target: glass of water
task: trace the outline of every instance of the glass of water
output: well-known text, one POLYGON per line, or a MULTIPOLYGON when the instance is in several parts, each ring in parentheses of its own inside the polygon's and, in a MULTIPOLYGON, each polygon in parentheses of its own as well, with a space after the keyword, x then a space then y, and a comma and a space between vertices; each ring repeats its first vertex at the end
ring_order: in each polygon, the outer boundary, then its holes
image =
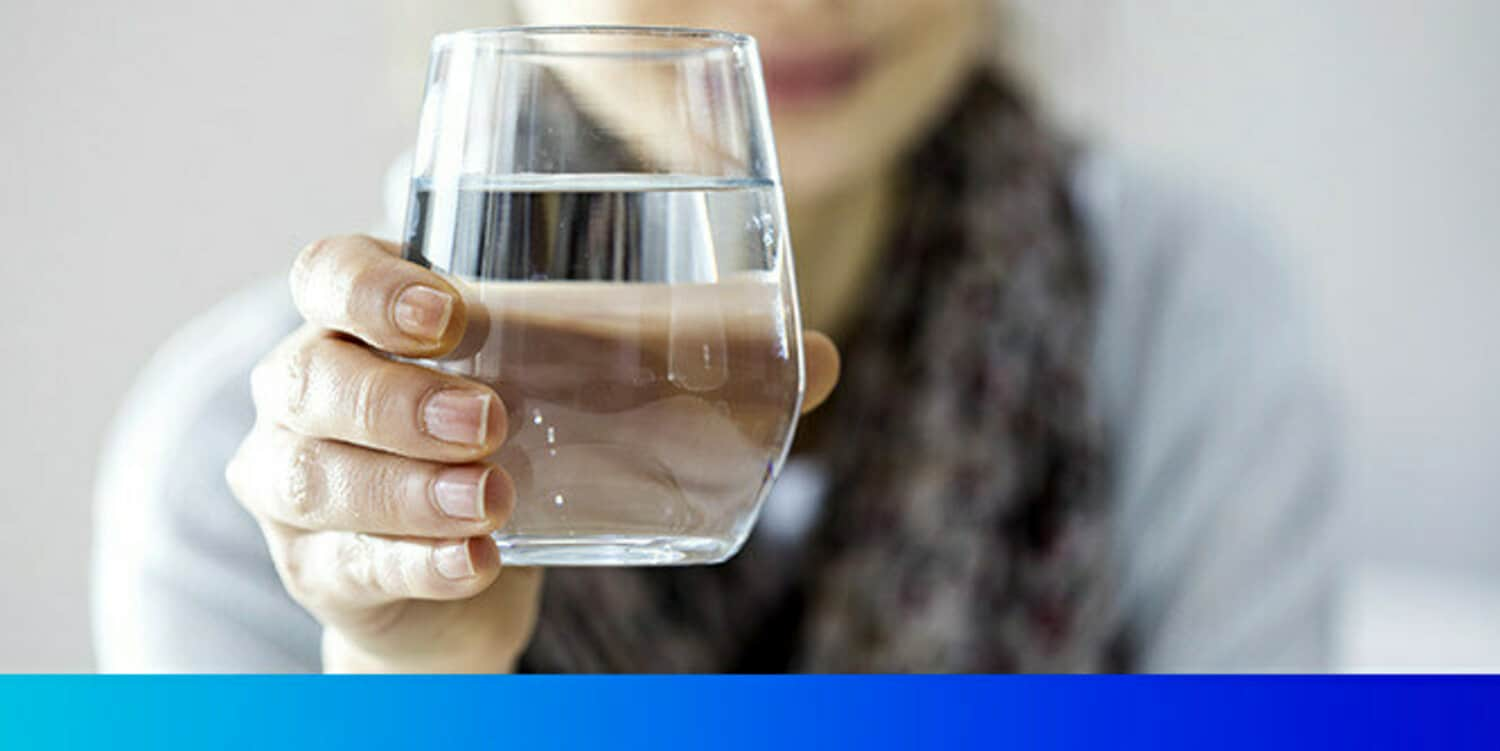
POLYGON ((784 205, 755 41, 744 35, 693 29, 589 26, 481 29, 436 37, 421 116, 405 236, 405 258, 445 273, 464 294, 468 328, 457 351, 429 365, 490 384, 507 404, 508 440, 492 460, 508 472, 516 488, 515 513, 495 537, 505 563, 523 565, 644 565, 714 563, 730 558, 744 542, 790 446, 804 387, 801 336, 784 205))

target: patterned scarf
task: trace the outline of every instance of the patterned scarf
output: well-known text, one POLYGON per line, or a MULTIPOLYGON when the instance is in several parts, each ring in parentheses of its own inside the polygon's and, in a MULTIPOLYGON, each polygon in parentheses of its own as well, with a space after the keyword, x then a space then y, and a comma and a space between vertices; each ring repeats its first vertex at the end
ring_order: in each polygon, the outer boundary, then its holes
POLYGON ((1086 388, 1093 307, 1092 273, 1067 196, 1065 154, 1008 87, 984 75, 968 86, 948 120, 908 161, 906 202, 853 341, 844 342, 844 377, 832 400, 814 419, 833 480, 819 527, 806 550, 790 555, 757 536, 731 562, 710 568, 552 569, 547 574, 538 629, 521 667, 541 672, 900 671, 1082 671, 1121 667, 1112 603, 1107 518, 1101 495, 1105 457, 1086 388))

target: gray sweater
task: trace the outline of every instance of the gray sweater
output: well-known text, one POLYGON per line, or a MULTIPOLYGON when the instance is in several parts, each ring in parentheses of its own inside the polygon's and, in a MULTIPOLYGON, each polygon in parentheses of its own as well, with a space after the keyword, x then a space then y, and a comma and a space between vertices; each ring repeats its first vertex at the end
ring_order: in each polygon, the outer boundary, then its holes
MULTIPOLYGON (((1121 600, 1141 668, 1153 671, 1316 670, 1330 668, 1334 565, 1331 524, 1343 437, 1313 328, 1286 270, 1243 216, 1097 154, 1079 162, 1072 185, 1102 281, 1091 385, 1103 411, 1114 464, 1112 493, 1121 600)), ((298 323, 283 281, 275 280, 247 290, 182 328, 155 356, 126 400, 104 452, 96 498, 93 629, 101 669, 112 671, 318 671, 320 627, 283 592, 256 526, 230 495, 222 468, 254 421, 247 376, 256 361, 298 323)), ((824 482, 821 467, 792 461, 777 484, 755 533, 797 546, 814 518, 824 482)))

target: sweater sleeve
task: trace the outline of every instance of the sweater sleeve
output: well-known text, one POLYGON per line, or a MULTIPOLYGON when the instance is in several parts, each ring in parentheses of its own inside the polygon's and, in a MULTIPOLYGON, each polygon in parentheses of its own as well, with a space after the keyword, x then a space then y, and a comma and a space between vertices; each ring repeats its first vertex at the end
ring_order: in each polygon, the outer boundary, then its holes
POLYGON ((99 667, 108 672, 290 672, 319 670, 319 630, 317 624, 284 593, 255 522, 232 497, 223 476, 225 465, 254 421, 248 378, 253 364, 296 324, 283 280, 241 292, 180 331, 153 358, 128 395, 103 452, 95 493, 93 632, 99 667))
POLYGON ((1226 207, 1146 181, 1123 179, 1120 166, 1097 162, 1079 178, 1102 273, 1096 376, 1115 458, 1113 480, 1121 604, 1138 669, 1146 671, 1294 671, 1327 669, 1331 666, 1335 564, 1332 512, 1340 481, 1343 439, 1335 391, 1319 357, 1318 335, 1293 278, 1253 222, 1226 207))

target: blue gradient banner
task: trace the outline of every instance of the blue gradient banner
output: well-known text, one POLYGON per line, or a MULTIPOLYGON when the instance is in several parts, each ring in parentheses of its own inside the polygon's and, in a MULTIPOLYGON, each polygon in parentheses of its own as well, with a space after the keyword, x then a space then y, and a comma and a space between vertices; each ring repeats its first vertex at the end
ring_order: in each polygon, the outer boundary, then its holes
POLYGON ((765 677, 45 677, 1 677, 0 748, 201 748, 277 750, 289 747, 462 748, 708 749, 983 748, 1058 749, 1093 748, 1493 748, 1499 745, 1500 680, 1468 677, 765 677))

